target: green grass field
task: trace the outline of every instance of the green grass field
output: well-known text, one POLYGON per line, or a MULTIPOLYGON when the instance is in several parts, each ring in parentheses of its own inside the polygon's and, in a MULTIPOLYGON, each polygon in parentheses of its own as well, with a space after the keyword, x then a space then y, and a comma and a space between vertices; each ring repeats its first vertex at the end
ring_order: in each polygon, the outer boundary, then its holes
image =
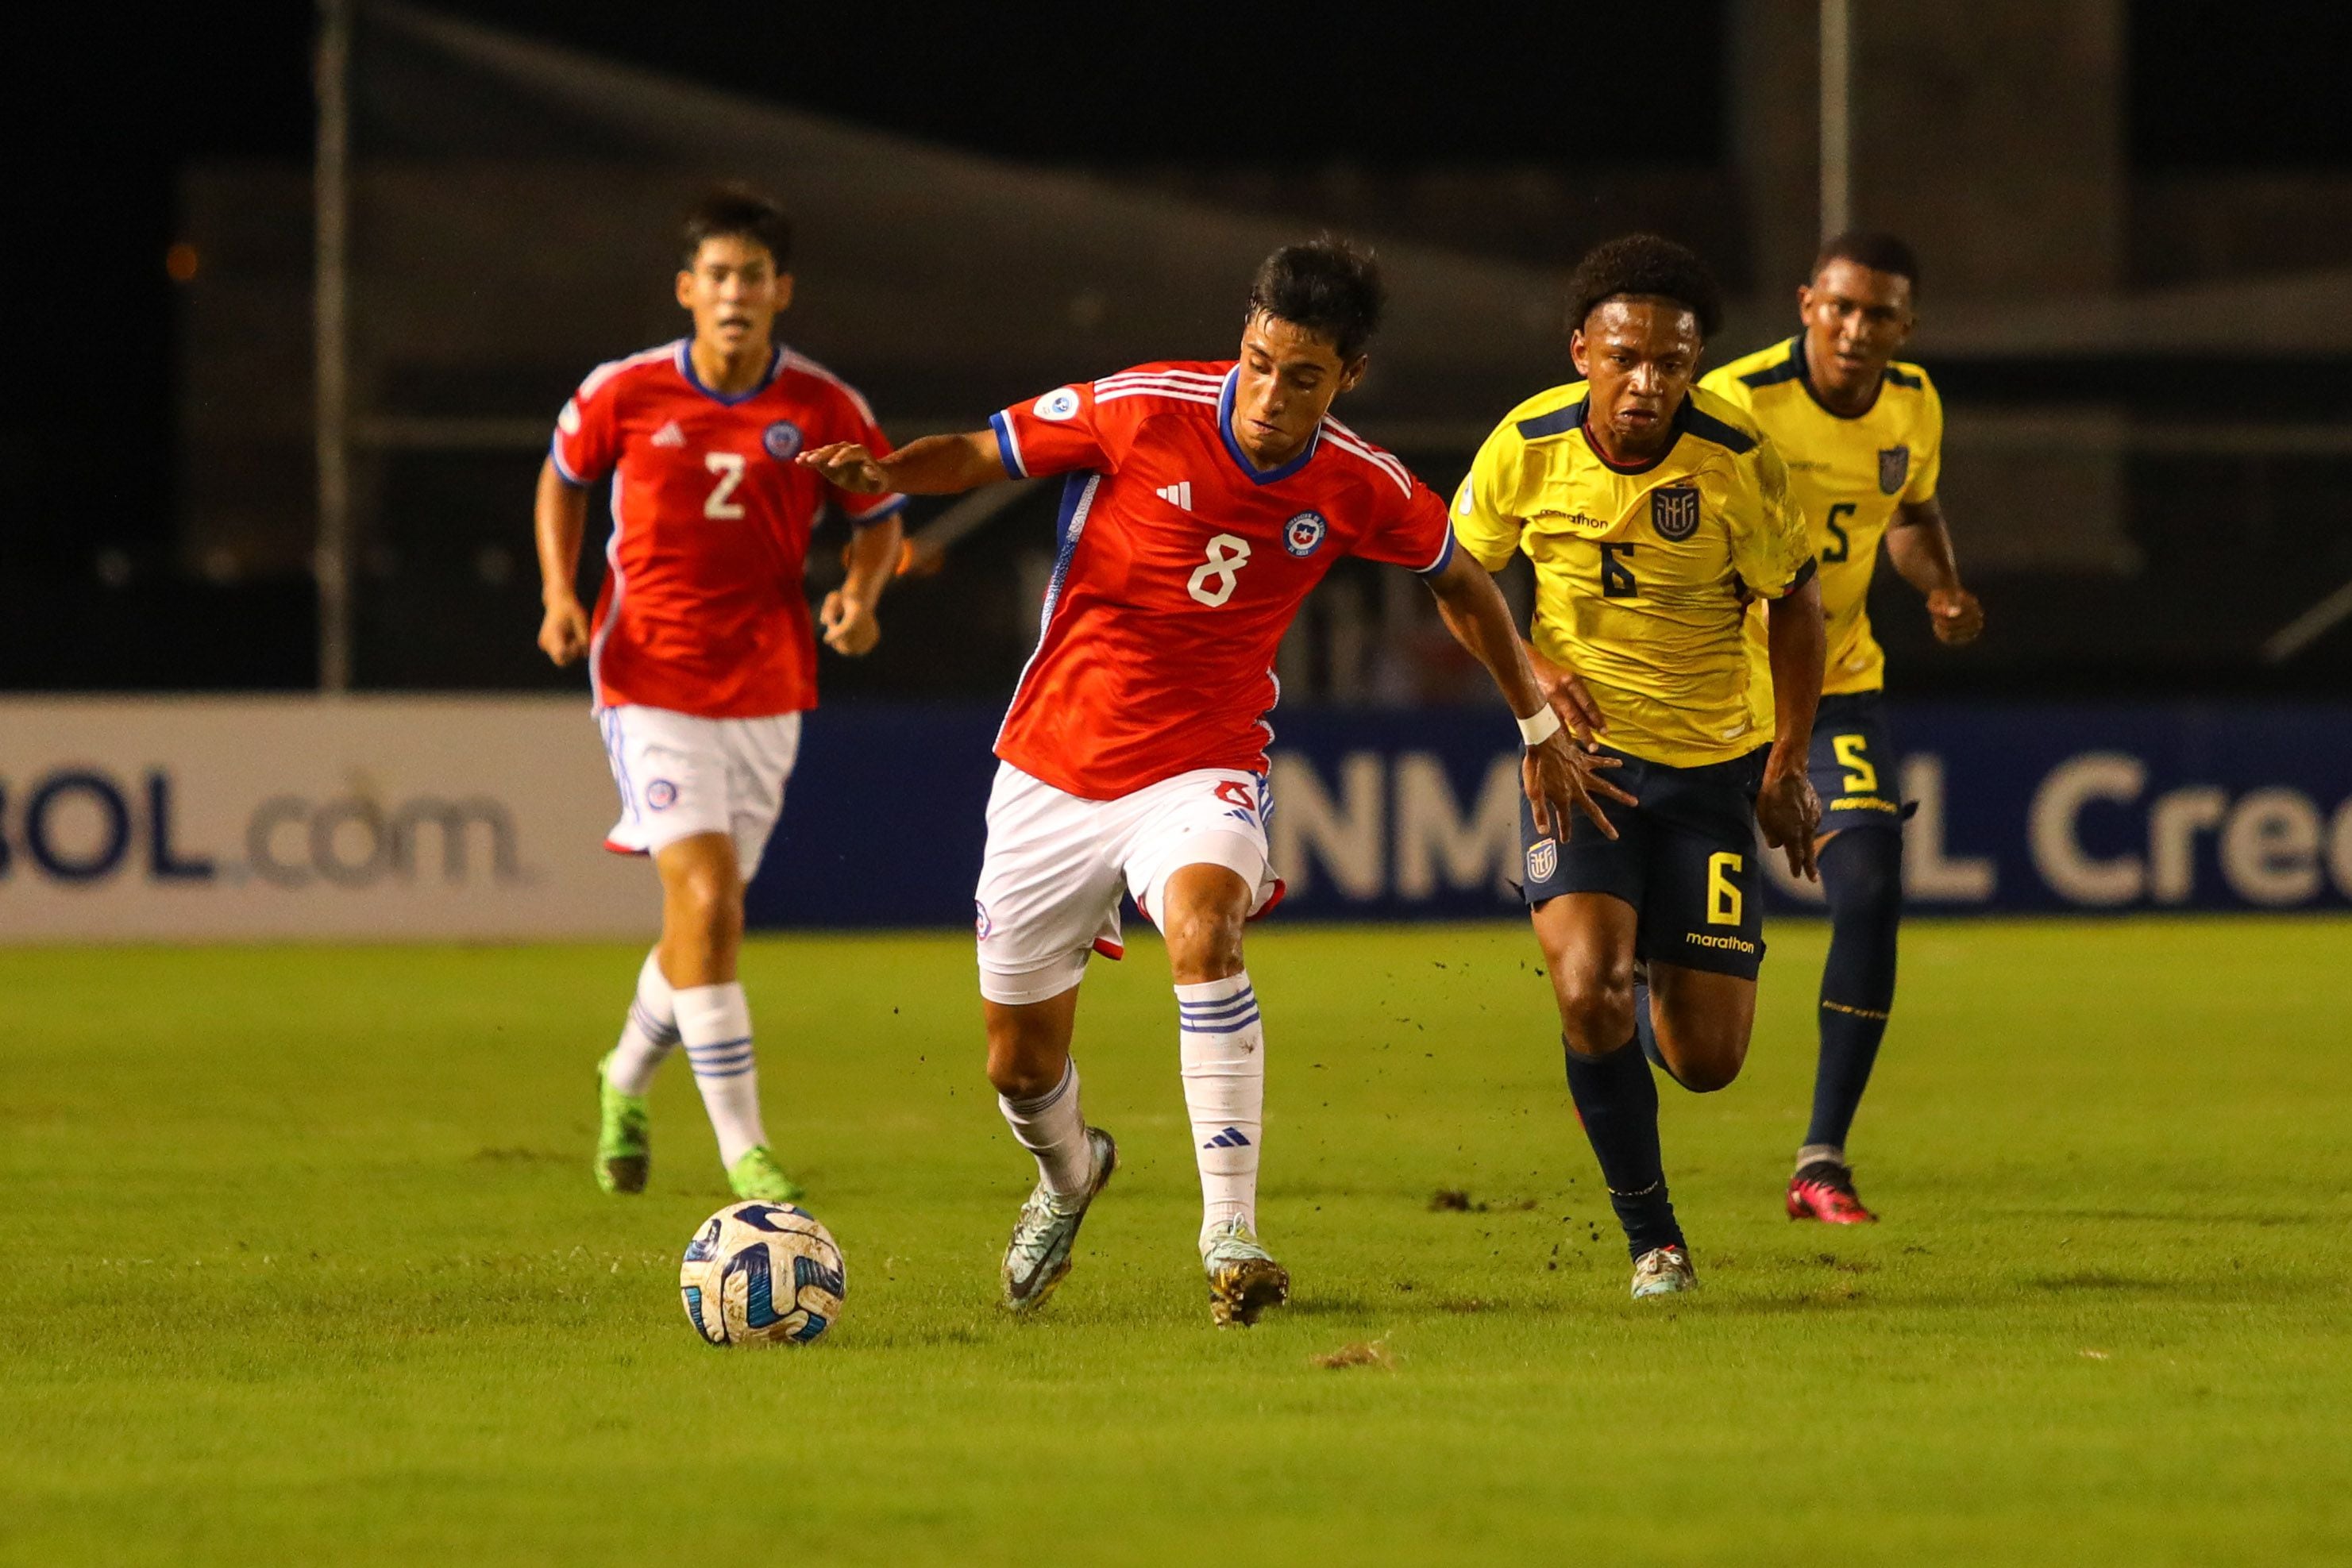
POLYGON ((1706 1100, 1666 1090, 1667 1159, 1706 1289, 1675 1304, 1629 1302, 1626 1260, 1565 1096, 1548 997, 1523 927, 1264 931, 1251 956, 1271 1030, 1265 1233, 1297 1278, 1295 1305, 1251 1333, 1212 1329, 1192 1248, 1197 1212, 1163 962, 1149 943, 1091 975, 1079 1024, 1089 1115, 1120 1135, 1124 1170, 1089 1222, 1076 1271, 1039 1322, 1010 1322, 992 1306, 999 1249, 1031 1176, 981 1080, 968 940, 947 936, 760 941, 747 956, 771 1127, 848 1257, 849 1309, 829 1340, 806 1352, 713 1352, 696 1340, 676 1296, 677 1252, 725 1193, 683 1062, 656 1087, 656 1171, 646 1197, 607 1199, 591 1181, 592 1062, 617 1027, 637 958, 622 947, 144 950, 0 953, 0 1557, 9 1562, 1045 1562, 2242 1563, 2352 1557, 2352 924, 2242 921, 1916 925, 1896 1022, 1853 1148, 1882 1226, 1858 1232, 1789 1224, 1778 1205, 1809 1092, 1820 927, 1779 925, 1748 1075, 1706 1100), (1325 1370, 1315 1357, 1377 1340, 1391 1364, 1325 1370), (1433 1211, 1438 1188, 1465 1189, 1470 1211, 1433 1211))

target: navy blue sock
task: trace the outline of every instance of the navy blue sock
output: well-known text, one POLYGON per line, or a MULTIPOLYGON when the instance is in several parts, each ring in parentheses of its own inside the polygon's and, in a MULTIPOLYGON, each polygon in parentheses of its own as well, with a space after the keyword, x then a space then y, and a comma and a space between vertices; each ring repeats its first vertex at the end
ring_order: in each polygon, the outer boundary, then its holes
POLYGON ((1868 1082, 1890 1016, 1895 987, 1898 929, 1902 900, 1900 833, 1876 828, 1843 831, 1820 852, 1820 869, 1831 912, 1832 937, 1820 995, 1820 1051, 1812 1112, 1805 1144, 1843 1146, 1868 1082))
POLYGON ((1566 1050, 1566 1071, 1571 1095, 1611 1193, 1612 1205, 1626 1234, 1632 1257, 1637 1258, 1656 1248, 1683 1241, 1664 1182, 1657 1119, 1659 1100, 1650 1066, 1635 1040, 1597 1060, 1566 1050))

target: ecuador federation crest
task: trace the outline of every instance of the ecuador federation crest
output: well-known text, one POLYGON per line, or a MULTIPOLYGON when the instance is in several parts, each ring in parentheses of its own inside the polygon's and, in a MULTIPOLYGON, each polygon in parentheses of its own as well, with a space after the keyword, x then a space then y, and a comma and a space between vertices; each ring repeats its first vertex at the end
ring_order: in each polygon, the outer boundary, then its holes
POLYGON ((1891 496, 1899 493, 1907 479, 1911 455, 1909 447, 1906 444, 1878 450, 1878 483, 1883 494, 1891 496))
POLYGON ((1701 493, 1696 486, 1664 486, 1652 491, 1650 496, 1653 525, 1657 534, 1672 543, 1688 539, 1696 530, 1700 522, 1701 493))
POLYGON ((1528 878, 1530 883, 1539 884, 1549 882, 1558 870, 1558 844, 1555 839, 1544 838, 1528 846, 1525 852, 1525 862, 1528 878))

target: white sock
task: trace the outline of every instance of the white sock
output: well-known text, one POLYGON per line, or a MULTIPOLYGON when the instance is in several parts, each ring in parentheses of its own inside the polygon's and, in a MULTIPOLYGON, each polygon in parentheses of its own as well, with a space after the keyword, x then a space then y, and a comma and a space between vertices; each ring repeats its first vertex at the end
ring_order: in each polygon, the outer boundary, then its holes
POLYGON ((722 1166, 730 1167, 749 1149, 765 1143, 760 1112, 757 1073, 747 1001, 740 983, 677 988, 673 994, 676 1020, 718 1141, 722 1166))
POLYGON ((1255 1231, 1264 1092, 1264 1029, 1254 989, 1245 971, 1224 980, 1174 987, 1179 1007, 1181 1075, 1203 1195, 1202 1240, 1236 1218, 1255 1231))
POLYGON ((642 1096, 646 1091, 656 1070, 680 1040, 671 988, 658 966, 657 949, 648 953, 640 972, 636 988, 618 1044, 607 1060, 607 1075, 614 1087, 625 1093, 642 1096))
POLYGON ((1842 1166, 1845 1164, 1844 1152, 1841 1145, 1809 1145, 1801 1148, 1797 1156, 1796 1169, 1801 1170, 1808 1165, 1823 1161, 1842 1166))
POLYGON ((1075 1197, 1083 1194, 1093 1175, 1093 1161, 1080 1106, 1079 1076, 1071 1059, 1058 1085, 1033 1100, 1017 1101, 1000 1093, 999 1106, 1016 1140, 1035 1157, 1043 1185, 1056 1197, 1075 1197))

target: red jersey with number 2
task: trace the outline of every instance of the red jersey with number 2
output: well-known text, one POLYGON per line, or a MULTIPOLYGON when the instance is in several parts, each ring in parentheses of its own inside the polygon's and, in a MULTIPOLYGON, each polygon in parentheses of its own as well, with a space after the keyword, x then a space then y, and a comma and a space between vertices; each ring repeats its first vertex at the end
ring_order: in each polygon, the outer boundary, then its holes
POLYGON ((641 706, 713 718, 761 717, 814 707, 816 653, 803 574, 810 534, 830 499, 855 526, 877 522, 904 507, 904 497, 836 492, 795 459, 803 450, 837 441, 861 442, 880 456, 892 450, 862 396, 817 363, 778 345, 764 381, 741 395, 716 394, 698 380, 684 340, 604 365, 590 375, 560 414, 551 450, 557 471, 574 486, 613 476, 608 572, 596 605, 589 661, 597 706, 641 706))
POLYGON ((1306 597, 1338 558, 1352 555, 1433 574, 1445 566, 1454 547, 1444 503, 1393 457, 1327 418, 1301 454, 1274 469, 1255 468, 1230 433, 1236 370, 1231 362, 1162 362, 1061 388, 991 417, 1005 468, 1018 477, 1067 475, 1058 521, 1058 557, 1044 606, 1041 642, 1024 672, 996 746, 997 756, 1032 776, 1078 797, 1108 800, 1195 768, 1266 769, 1276 647, 1306 597))

